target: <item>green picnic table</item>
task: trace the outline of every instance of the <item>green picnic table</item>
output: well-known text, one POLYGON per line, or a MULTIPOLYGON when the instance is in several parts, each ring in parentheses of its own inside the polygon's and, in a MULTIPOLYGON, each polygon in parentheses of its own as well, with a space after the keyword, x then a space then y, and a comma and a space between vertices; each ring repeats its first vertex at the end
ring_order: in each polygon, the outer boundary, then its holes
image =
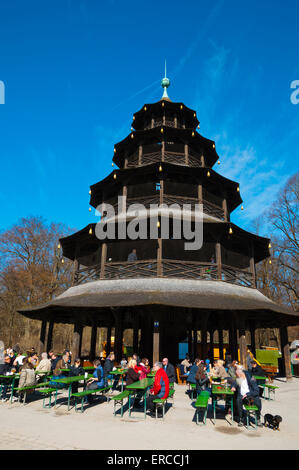
POLYGON ((20 374, 18 373, 16 374, 4 375, 0 375, 0 382, 1 388, 0 392, 2 392, 3 387, 6 385, 10 386, 11 388, 11 392, 10 401, 12 402, 15 383, 16 380, 19 379, 20 374), (9 383, 10 382, 12 383, 9 383))
POLYGON ((234 393, 229 387, 221 385, 212 385, 212 401, 213 405, 214 421, 216 418, 216 406, 217 400, 226 400, 226 398, 230 398, 231 409, 232 415, 232 421, 233 419, 233 399, 234 393))
POLYGON ((121 369, 117 368, 119 369, 110 372, 109 375, 115 376, 119 376, 120 379, 121 377, 121 392, 123 392, 123 385, 124 377, 127 373, 128 370, 126 369, 121 369))
POLYGON ((134 395, 138 392, 143 392, 144 408, 144 420, 146 417, 146 395, 148 388, 152 386, 154 379, 152 378, 147 378, 135 382, 131 384, 126 386, 126 390, 132 390, 136 393, 134 394, 133 393, 129 395, 129 416, 131 416, 131 395, 134 395))
POLYGON ((86 380, 93 377, 91 374, 88 374, 88 376, 86 379, 85 375, 69 377, 67 377, 60 379, 54 379, 53 387, 55 387, 55 383, 62 384, 64 384, 68 386, 68 412, 70 407, 71 392, 72 388, 72 384, 80 381, 84 381, 84 389, 86 385, 86 380))

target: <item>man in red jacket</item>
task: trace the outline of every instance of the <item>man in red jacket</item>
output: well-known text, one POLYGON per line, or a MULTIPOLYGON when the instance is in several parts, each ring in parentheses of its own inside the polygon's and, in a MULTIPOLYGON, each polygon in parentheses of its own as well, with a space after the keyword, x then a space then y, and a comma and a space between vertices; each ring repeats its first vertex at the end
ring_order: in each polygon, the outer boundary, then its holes
POLYGON ((156 362, 153 367, 153 370, 156 371, 154 383, 152 389, 150 390, 150 394, 147 398, 147 406, 150 411, 152 416, 155 416, 154 409, 155 411, 155 405, 152 400, 159 399, 164 399, 168 397, 169 393, 169 380, 167 375, 162 366, 162 362, 156 362))

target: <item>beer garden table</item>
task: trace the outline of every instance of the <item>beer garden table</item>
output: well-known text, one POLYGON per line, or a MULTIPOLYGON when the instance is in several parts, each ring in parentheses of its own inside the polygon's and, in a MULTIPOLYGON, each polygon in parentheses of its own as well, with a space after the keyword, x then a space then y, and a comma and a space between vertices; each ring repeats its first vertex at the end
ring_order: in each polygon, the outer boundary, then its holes
MULTIPOLYGON (((152 378, 147 378, 135 382, 131 384, 126 386, 126 390, 131 390, 135 392, 136 393, 139 391, 143 392, 144 406, 144 420, 146 417, 146 395, 148 388, 152 386, 154 379, 152 378)), ((131 393, 129 396, 129 416, 131 416, 131 393)))
POLYGON ((224 401, 226 398, 230 398, 232 417, 232 421, 233 419, 233 397, 234 393, 228 386, 217 384, 213 384, 212 387, 212 401, 213 405, 214 421, 216 418, 216 406, 217 400, 223 399, 224 401))
POLYGON ((117 368, 119 369, 112 371, 110 371, 109 375, 115 376, 119 376, 120 379, 121 377, 121 392, 123 392, 123 385, 124 377, 127 373, 127 369, 121 369, 117 368))
MULTIPOLYGON (((71 395, 72 384, 80 381, 84 381, 84 389, 86 385, 86 380, 93 377, 92 375, 88 374, 88 376, 86 379, 85 375, 69 377, 67 377, 60 379, 54 379, 54 383, 63 384, 67 385, 68 387, 68 410, 69 412, 71 395)), ((55 387, 55 384, 53 384, 53 387, 55 387)))

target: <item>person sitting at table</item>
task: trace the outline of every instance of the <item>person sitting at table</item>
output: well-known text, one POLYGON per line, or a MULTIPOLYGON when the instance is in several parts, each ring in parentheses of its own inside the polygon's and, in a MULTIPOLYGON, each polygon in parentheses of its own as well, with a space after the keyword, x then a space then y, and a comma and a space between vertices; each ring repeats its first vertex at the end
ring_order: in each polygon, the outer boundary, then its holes
POLYGON ((240 365, 236 367, 236 380, 233 384, 231 390, 237 392, 236 397, 236 404, 239 417, 239 421, 238 426, 243 426, 243 404, 247 404, 251 401, 256 405, 258 409, 257 414, 257 422, 258 426, 262 426, 260 418, 262 405, 261 400, 259 396, 259 388, 256 382, 256 380, 251 377, 249 372, 243 369, 240 365))
POLYGON ((142 375, 142 370, 137 365, 137 363, 135 359, 131 359, 128 364, 128 367, 126 379, 126 385, 129 385, 139 380, 141 373, 142 375))
MULTIPOLYGON (((6 354, 4 357, 4 363, 0 364, 0 375, 4 375, 4 376, 10 373, 12 368, 10 356, 6 354)), ((1 401, 3 402, 6 401, 6 395, 7 393, 8 385, 5 380, 3 387, 2 385, 1 397, 1 401)))
POLYGON ((149 410, 151 416, 155 416, 155 404, 152 402, 156 399, 166 399, 169 394, 169 380, 166 371, 165 371, 161 362, 155 362, 153 367, 153 371, 156 371, 153 387, 151 388, 150 393, 146 400, 147 400, 147 407, 149 410))
POLYGON ((67 351, 65 351, 62 357, 57 359, 59 360, 56 363, 55 368, 53 371, 53 375, 49 384, 51 386, 49 387, 54 386, 58 388, 64 388, 65 386, 64 384, 57 382, 55 382, 55 379, 62 379, 67 377, 66 373, 61 369, 69 369, 69 365, 68 363, 69 359, 69 355, 67 351))
MULTIPOLYGON (((86 390, 95 390, 103 388, 105 384, 104 373, 102 365, 101 367, 101 362, 98 360, 94 360, 93 363, 95 369, 93 373, 93 377, 87 381, 86 390)), ((87 399, 90 403, 93 399, 93 397, 89 396, 87 396, 87 399)))
POLYGON ((36 352, 32 352, 30 356, 28 356, 28 361, 32 364, 35 369, 39 363, 39 361, 38 354, 36 352))
POLYGON ((257 376, 266 377, 265 372, 259 364, 254 360, 252 360, 251 363, 251 370, 249 370, 250 373, 253 378, 253 376, 257 376))
POLYGON ((185 358, 181 363, 182 367, 183 365, 183 370, 181 375, 189 375, 189 372, 192 365, 190 361, 190 358, 188 354, 187 353, 185 358))
MULTIPOLYGON (((19 383, 18 388, 21 388, 31 386, 35 386, 36 384, 36 377, 33 364, 28 360, 30 359, 26 357, 23 361, 23 364, 21 368, 19 379, 19 383)), ((26 390, 26 396, 34 391, 34 387, 33 389, 29 390, 31 389, 26 390)), ((19 391, 19 395, 23 395, 25 391, 19 391)))
POLYGON ((174 383, 175 381, 175 371, 174 367, 170 362, 169 364, 168 358, 163 358, 162 361, 162 366, 166 373, 168 377, 169 381, 169 383, 174 383))
POLYGON ((113 352, 111 352, 106 359, 103 367, 104 373, 105 386, 108 386, 108 379, 114 379, 114 381, 112 387, 112 391, 116 391, 117 385, 118 385, 119 377, 117 376, 113 377, 110 373, 113 369, 114 366, 115 356, 113 352))
POLYGON ((44 351, 41 355, 41 360, 37 366, 36 369, 36 371, 45 372, 50 372, 51 370, 51 361, 52 360, 48 359, 48 354, 45 352, 44 351))
POLYGON ((201 361, 198 366, 198 369, 195 375, 196 385, 196 390, 197 394, 206 389, 209 383, 209 378, 207 373, 206 372, 206 368, 205 366, 201 361))
POLYGON ((238 365, 238 361, 234 360, 233 360, 231 364, 228 365, 228 368, 227 373, 228 377, 230 377, 234 379, 236 379, 236 368, 238 365))
POLYGON ((189 383, 196 384, 196 380, 195 376, 198 370, 198 367, 201 362, 202 361, 198 358, 196 358, 193 365, 192 365, 187 379, 187 383, 189 383))
POLYGON ((126 368, 128 363, 126 358, 124 357, 123 357, 120 363, 121 367, 121 368, 125 369, 126 368))
POLYGON ((140 371, 141 369, 140 380, 145 379, 150 371, 149 363, 148 359, 144 358, 142 358, 141 361, 138 366, 136 366, 137 373, 139 369, 140 371))
POLYGON ((210 367, 211 369, 210 363, 210 359, 206 359, 205 361, 206 371, 208 373, 210 373, 210 367))
MULTIPOLYGON (((138 366, 137 365, 137 361, 134 359, 130 359, 128 365, 128 369, 126 379, 126 385, 130 385, 135 382, 139 380, 140 380, 142 373, 142 369, 138 366)), ((139 405, 142 395, 139 391, 135 397, 134 404, 133 406, 138 408, 141 405, 139 405)))
POLYGON ((223 379, 227 377, 228 375, 224 367, 224 361, 220 359, 216 361, 215 360, 214 367, 211 371, 211 376, 217 378, 223 379))

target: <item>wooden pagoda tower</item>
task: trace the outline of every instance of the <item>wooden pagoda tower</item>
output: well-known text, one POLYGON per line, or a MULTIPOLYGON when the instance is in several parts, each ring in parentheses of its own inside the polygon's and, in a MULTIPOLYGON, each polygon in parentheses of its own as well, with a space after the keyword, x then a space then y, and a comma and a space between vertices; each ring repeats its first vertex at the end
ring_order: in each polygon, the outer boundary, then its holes
POLYGON ((218 330, 220 357, 223 357, 223 330, 229 331, 229 346, 232 357, 236 359, 238 346, 242 361, 245 365, 246 347, 245 330, 250 331, 251 347, 255 349, 255 328, 279 327, 287 374, 290 374, 287 330, 287 326, 298 324, 298 314, 272 302, 257 290, 255 265, 270 256, 269 247, 270 240, 245 231, 230 221, 230 215, 242 202, 238 183, 223 177, 212 168, 219 161, 214 142, 200 135, 198 131, 199 123, 196 112, 180 102, 172 102, 167 95, 169 81, 166 77, 161 81, 164 92, 162 99, 156 103, 144 105, 133 117, 131 133, 114 147, 113 165, 118 166, 106 178, 90 187, 90 205, 95 208, 101 207, 102 222, 111 223, 119 221, 124 213, 127 217, 126 228, 134 216, 129 212, 133 204, 142 204, 145 209, 140 216, 149 225, 154 221, 156 237, 131 239, 127 236, 101 240, 97 236, 97 224, 90 224, 78 232, 60 240, 64 256, 74 261, 73 286, 54 300, 42 306, 21 311, 28 317, 41 320, 41 349, 45 348, 46 327, 48 322, 48 348, 52 341, 51 334, 55 322, 74 323, 73 353, 78 356, 84 326, 92 326, 91 357, 97 353, 95 341, 97 328, 106 328, 108 353, 111 346, 111 333, 113 328, 115 337, 114 349, 117 360, 121 358, 124 329, 133 328, 133 349, 141 355, 156 359, 166 356, 174 363, 178 358, 178 343, 188 336, 190 354, 196 354, 200 337, 202 358, 208 355, 207 333, 212 349, 214 332, 218 330), (198 203, 202 205, 203 232, 203 247, 197 250, 186 250, 184 235, 179 239, 172 237, 176 214, 170 216, 170 237, 162 237, 161 226, 171 204, 181 207, 189 203, 192 212, 198 203), (160 208, 152 215, 149 211, 152 203, 160 208), (106 205, 116 211, 112 216, 105 209, 106 205))

